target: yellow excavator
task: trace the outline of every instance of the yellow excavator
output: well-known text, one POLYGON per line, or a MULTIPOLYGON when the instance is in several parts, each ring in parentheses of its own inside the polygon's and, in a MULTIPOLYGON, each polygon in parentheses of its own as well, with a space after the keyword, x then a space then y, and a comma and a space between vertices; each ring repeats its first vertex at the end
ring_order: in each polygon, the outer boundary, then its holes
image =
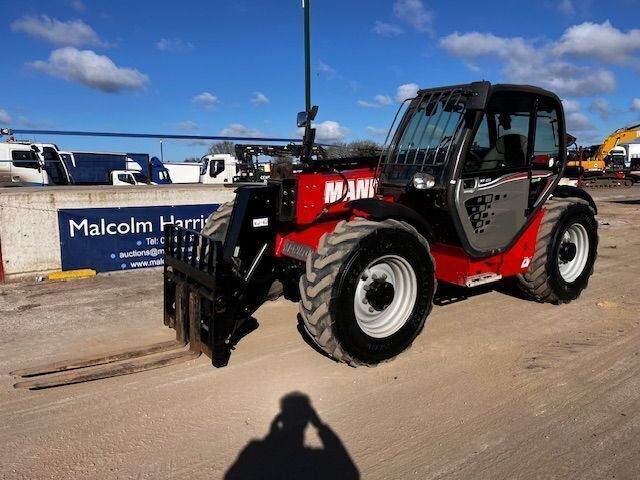
MULTIPOLYGON (((625 163, 618 151, 622 148, 617 148, 620 144, 632 141, 640 138, 640 124, 638 124, 617 130, 604 139, 603 143, 590 155, 578 155, 567 163, 567 171, 569 175, 574 174, 588 186, 630 186, 637 180, 625 170, 625 163)), ((582 151, 587 154, 587 149, 582 151)))

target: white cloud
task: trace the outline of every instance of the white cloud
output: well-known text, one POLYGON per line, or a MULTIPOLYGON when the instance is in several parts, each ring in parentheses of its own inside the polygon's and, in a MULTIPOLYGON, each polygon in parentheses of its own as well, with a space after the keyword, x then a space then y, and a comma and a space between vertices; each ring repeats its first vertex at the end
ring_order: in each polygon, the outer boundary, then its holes
POLYGON ((371 136, 378 138, 385 138, 388 132, 388 129, 369 126, 368 127, 367 125, 366 130, 371 136))
POLYGON ((71 3, 72 8, 81 13, 86 11, 86 7, 82 0, 72 0, 71 3))
POLYGON ((330 80, 334 79, 338 76, 337 72, 334 68, 320 60, 318 63, 317 68, 318 72, 323 73, 326 77, 326 78, 330 80))
POLYGON ((567 130, 569 134, 573 133, 592 132, 596 130, 594 125, 585 114, 578 112, 567 114, 566 118, 567 130))
POLYGON ((589 133, 593 134, 596 130, 595 126, 585 113, 582 112, 582 106, 579 101, 568 99, 563 99, 562 101, 564 109, 568 133, 572 134, 589 133))
POLYGON ((381 105, 386 106, 392 105, 392 99, 388 96, 380 94, 374 97, 374 99, 377 103, 381 105))
MULTIPOLYGON (((349 133, 349 129, 345 128, 339 122, 328 120, 312 125, 316 130, 316 141, 330 143, 342 142, 349 133)), ((298 133, 301 137, 304 133, 304 128, 299 128, 298 133)))
POLYGON ((578 101, 574 100, 567 99, 563 99, 562 101, 565 113, 567 114, 570 113, 579 112, 581 109, 581 105, 578 101))
POLYGON ((2 126, 6 126, 12 122, 12 118, 11 117, 6 110, 0 108, 0 124, 5 124, 2 126))
POLYGON ((182 121, 184 122, 180 122, 176 125, 178 129, 184 132, 193 132, 197 130, 198 130, 198 124, 192 121, 182 121))
POLYGON ((618 64, 631 62, 638 59, 633 56, 640 51, 640 29, 632 29, 625 33, 616 28, 608 20, 600 24, 587 22, 568 28, 558 42, 553 45, 552 50, 555 55, 571 55, 595 58, 606 63, 618 64))
POLYGON ((610 112, 610 107, 608 102, 604 99, 595 99, 589 107, 589 112, 596 114, 600 117, 600 119, 604 121, 608 120, 610 112))
POLYGON ((103 45, 97 33, 88 25, 81 20, 71 20, 66 22, 51 18, 46 15, 42 15, 39 17, 31 16, 27 16, 15 21, 11 25, 11 29, 16 32, 23 32, 30 36, 42 39, 58 46, 73 46, 78 47, 87 45, 92 46, 101 46, 103 45))
POLYGON ((115 93, 125 90, 136 90, 144 88, 149 79, 148 76, 135 69, 117 66, 109 57, 97 54, 90 50, 79 50, 73 47, 66 47, 52 51, 47 61, 36 61, 29 64, 38 70, 49 75, 71 81, 108 93, 115 93))
POLYGON ((246 127, 241 124, 231 124, 219 132, 221 136, 236 137, 248 137, 252 138, 265 136, 262 132, 256 129, 246 127))
POLYGON ((194 97, 193 100, 194 103, 200 105, 209 110, 214 109, 216 105, 220 103, 218 97, 206 91, 194 97))
POLYGON ((575 13, 575 7, 573 3, 573 0, 561 0, 557 5, 558 10, 559 10, 563 13, 569 16, 573 16, 575 13))
POLYGON ((361 100, 357 102, 360 107, 367 108, 376 109, 385 107, 386 106, 392 105, 393 101, 390 97, 385 95, 380 94, 375 96, 373 102, 361 100))
POLYGON ((396 17, 410 25, 416 30, 422 32, 432 32, 433 13, 427 9, 421 0, 396 0, 393 6, 393 12, 396 17))
POLYGON ((417 94, 419 88, 418 84, 412 83, 404 84, 399 86, 397 90, 396 96, 396 100, 401 103, 407 99, 414 98, 417 94))
POLYGON ((255 95, 251 102, 254 106, 259 106, 266 105, 270 103, 270 99, 267 96, 260 92, 255 92, 255 95))
POLYGON ((534 83, 561 95, 586 96, 592 96, 600 94, 613 92, 617 86, 614 75, 610 71, 600 68, 580 67, 564 62, 556 62, 548 64, 546 73, 543 65, 534 66, 532 65, 522 71, 521 75, 513 77, 514 81, 521 83, 534 83))
POLYGON ((189 51, 196 49, 193 44, 176 38, 172 39, 163 38, 156 43, 156 48, 161 51, 169 53, 177 53, 189 51))
POLYGON ((633 111, 640 111, 640 98, 634 98, 631 103, 630 109, 633 111))
POLYGON ((441 39, 440 46, 451 55, 459 57, 468 65, 475 67, 475 62, 482 57, 501 60, 503 67, 503 74, 508 82, 534 84, 553 91, 561 95, 580 96, 591 96, 616 90, 616 80, 610 71, 596 67, 581 67, 555 58, 546 48, 537 48, 531 43, 520 37, 499 37, 490 33, 472 32, 461 34, 456 32, 441 39))
POLYGON ((46 120, 40 121, 33 121, 25 116, 20 116, 19 121, 22 126, 33 129, 46 128, 54 128, 54 123, 50 121, 46 120))
POLYGON ((385 22, 378 20, 374 25, 372 31, 377 34, 383 36, 391 37, 400 35, 404 33, 404 30, 399 26, 395 24, 385 22))

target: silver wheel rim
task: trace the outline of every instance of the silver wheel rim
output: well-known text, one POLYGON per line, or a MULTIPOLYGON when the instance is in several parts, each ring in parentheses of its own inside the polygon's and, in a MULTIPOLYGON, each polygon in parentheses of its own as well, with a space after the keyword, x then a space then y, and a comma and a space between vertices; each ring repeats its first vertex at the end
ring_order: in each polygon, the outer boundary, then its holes
POLYGON ((403 327, 409 318, 415 306, 418 291, 416 274, 408 261, 397 255, 388 255, 380 258, 369 264, 362 274, 356 288, 354 300, 354 313, 359 328, 370 337, 381 339, 391 336, 403 327), (380 311, 374 308, 367 298, 367 294, 376 282, 391 284, 394 292, 393 298, 388 306, 380 311))
POLYGON ((581 224, 577 223, 570 226, 565 232, 562 237, 561 251, 562 245, 566 244, 575 246, 576 252, 574 258, 568 261, 562 259, 560 252, 558 255, 558 261, 559 271, 561 276, 565 282, 570 283, 574 282, 583 272, 588 262, 589 250, 589 237, 586 228, 581 224))

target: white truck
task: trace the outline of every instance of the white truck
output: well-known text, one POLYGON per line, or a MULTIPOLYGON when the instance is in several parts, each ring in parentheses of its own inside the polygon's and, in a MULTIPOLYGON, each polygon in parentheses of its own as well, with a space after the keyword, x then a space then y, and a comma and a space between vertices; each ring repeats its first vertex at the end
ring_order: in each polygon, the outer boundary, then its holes
POLYGON ((226 154, 216 154, 202 156, 200 163, 190 162, 186 162, 176 163, 168 162, 163 165, 169 172, 173 184, 206 184, 217 185, 232 184, 238 173, 238 161, 234 156, 226 154))
POLYGON ((70 184, 68 171, 58 155, 58 147, 53 144, 38 144, 23 142, 1 142, 0 147, 0 186, 34 186, 57 185, 66 185, 70 184))
POLYGON ((241 163, 235 156, 228 154, 214 154, 201 157, 200 163, 190 162, 174 163, 168 162, 163 165, 169 172, 173 184, 189 184, 228 185, 245 182, 264 182, 270 177, 270 163, 256 165, 252 163, 241 163))
POLYGON ((200 183, 200 178, 201 164, 194 162, 168 162, 163 164, 169 172, 170 177, 173 184, 196 184, 200 183))
POLYGON ((235 178, 238 174, 238 161, 234 156, 227 154, 217 154, 213 155, 206 155, 201 158, 200 184, 210 184, 217 185, 232 184, 235 178))
POLYGON ((640 143, 629 143, 621 145, 625 150, 627 154, 627 158, 626 165, 631 171, 640 171, 640 143))

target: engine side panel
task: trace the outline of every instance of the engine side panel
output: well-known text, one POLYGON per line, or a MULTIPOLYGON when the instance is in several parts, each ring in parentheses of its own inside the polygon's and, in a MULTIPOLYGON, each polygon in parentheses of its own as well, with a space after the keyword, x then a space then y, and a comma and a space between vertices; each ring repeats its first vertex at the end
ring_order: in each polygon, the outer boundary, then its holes
POLYGON ((340 174, 330 172, 316 173, 302 173, 297 176, 298 182, 298 194, 296 212, 296 221, 298 225, 308 225, 314 222, 328 205, 332 205, 327 212, 328 215, 337 214, 346 214, 349 210, 346 204, 353 200, 375 197, 376 185, 374 178, 375 169, 371 168, 359 168, 345 171, 340 174))

